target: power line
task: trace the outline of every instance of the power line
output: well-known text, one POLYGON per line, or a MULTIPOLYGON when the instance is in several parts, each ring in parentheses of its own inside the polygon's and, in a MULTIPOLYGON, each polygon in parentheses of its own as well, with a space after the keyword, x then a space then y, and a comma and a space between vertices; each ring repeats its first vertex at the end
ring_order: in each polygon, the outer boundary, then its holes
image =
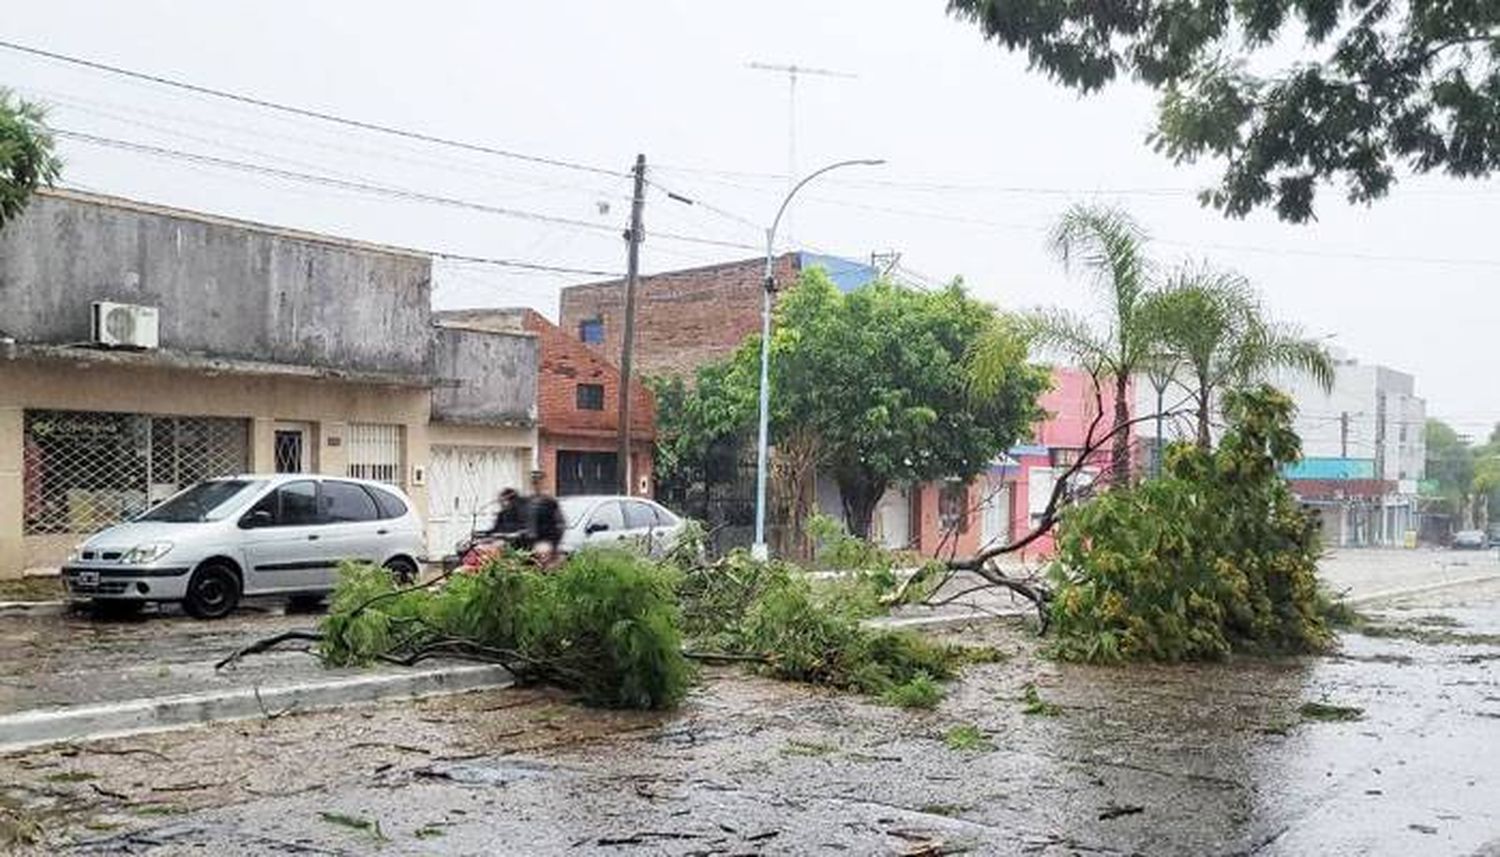
MULTIPOLYGON (((51 130, 58 136, 91 144, 290 180, 311 183, 339 189, 357 191, 410 201, 460 208, 590 231, 614 233, 617 228, 608 225, 451 197, 447 197, 399 187, 284 169, 253 163, 57 128, 51 130)), ((684 242, 741 249, 757 250, 754 245, 675 233, 655 232, 654 237, 684 242)))
POLYGON ((213 88, 163 76, 136 71, 96 61, 45 50, 0 39, 0 47, 69 64, 227 100, 251 105, 288 114, 423 142, 556 167, 624 178, 625 172, 565 160, 523 153, 340 116, 213 88))
POLYGON ((315 166, 309 163, 216 139, 201 137, 184 130, 144 121, 138 116, 150 116, 170 122, 220 129, 252 136, 259 140, 274 139, 302 146, 308 146, 348 155, 414 164, 469 175, 480 175, 551 190, 573 190, 598 198, 630 199, 626 194, 583 185, 538 179, 505 172, 500 173, 473 163, 447 157, 440 159, 388 150, 378 150, 291 134, 281 134, 262 128, 251 129, 241 125, 151 110, 135 106, 96 100, 27 86, 27 91, 63 105, 71 110, 234 151, 245 152, 295 165, 315 166), (129 117, 116 111, 129 111, 129 117))

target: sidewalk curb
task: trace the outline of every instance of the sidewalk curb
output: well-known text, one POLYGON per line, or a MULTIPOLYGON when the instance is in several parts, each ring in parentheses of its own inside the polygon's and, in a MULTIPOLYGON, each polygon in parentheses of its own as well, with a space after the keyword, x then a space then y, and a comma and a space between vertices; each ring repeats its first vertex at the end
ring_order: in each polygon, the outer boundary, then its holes
POLYGON ((1500 581, 1500 572, 1489 573, 1409 587, 1391 589, 1347 598, 1344 603, 1353 606, 1428 592, 1456 586, 1493 581, 1500 581))
POLYGON ((511 675, 502 667, 490 665, 466 665, 431 668, 394 674, 359 675, 287 685, 179 695, 59 709, 37 709, 0 717, 0 754, 58 742, 87 741, 184 728, 214 722, 264 717, 269 712, 301 711, 402 698, 413 698, 503 687, 511 683, 511 675))
POLYGON ((0 617, 13 616, 54 616, 66 614, 69 602, 61 600, 53 601, 0 601, 0 617))
POLYGON ((979 624, 986 624, 1023 618, 1033 611, 1021 611, 1011 614, 1004 614, 976 611, 964 614, 941 616, 919 616, 894 618, 884 617, 867 620, 862 623, 865 627, 876 630, 946 630, 979 624))

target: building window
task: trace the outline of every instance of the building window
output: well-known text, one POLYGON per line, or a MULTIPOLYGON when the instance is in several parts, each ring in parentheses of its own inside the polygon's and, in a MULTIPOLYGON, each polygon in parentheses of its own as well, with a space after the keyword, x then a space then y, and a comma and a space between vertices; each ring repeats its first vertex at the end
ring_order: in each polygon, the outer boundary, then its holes
POLYGON ((24 418, 24 530, 26 534, 91 533, 129 518, 185 488, 208 478, 244 472, 247 468, 249 441, 248 422, 238 419, 155 416, 106 412, 26 411, 24 418))
POLYGON ((397 485, 401 483, 403 452, 401 425, 350 423, 346 430, 347 475, 353 478, 363 479, 397 485))
POLYGON ((963 483, 950 482, 943 485, 939 497, 939 521, 941 529, 946 532, 966 533, 969 527, 968 502, 968 486, 963 483))
POLYGON ((604 340, 604 324, 601 318, 585 319, 579 323, 578 334, 581 341, 588 344, 602 344, 604 340))
POLYGON ((604 407, 604 389, 602 385, 596 384, 577 384, 576 405, 579 410, 589 410, 602 411, 604 407))
POLYGON ((1403 444, 1407 442, 1408 438, 1407 426, 1403 422, 1399 429, 1399 442, 1403 444))

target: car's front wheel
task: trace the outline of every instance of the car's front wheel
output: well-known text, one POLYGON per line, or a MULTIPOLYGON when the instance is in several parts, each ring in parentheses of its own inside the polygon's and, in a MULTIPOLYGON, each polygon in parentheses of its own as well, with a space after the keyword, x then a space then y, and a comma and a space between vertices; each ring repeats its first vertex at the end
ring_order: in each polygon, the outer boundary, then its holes
POLYGON ((387 561, 384 566, 398 585, 409 586, 417 582, 419 570, 415 562, 405 557, 396 557, 387 561))
POLYGON ((233 570, 223 563, 209 562, 199 567, 190 580, 183 604, 184 608, 190 615, 200 619, 215 619, 225 617, 234 610, 240 600, 241 590, 239 578, 233 570))

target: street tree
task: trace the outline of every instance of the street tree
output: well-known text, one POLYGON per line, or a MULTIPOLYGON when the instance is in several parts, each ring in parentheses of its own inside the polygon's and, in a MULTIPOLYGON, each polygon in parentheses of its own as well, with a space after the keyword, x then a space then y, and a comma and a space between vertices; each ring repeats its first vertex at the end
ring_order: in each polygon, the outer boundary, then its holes
POLYGON ((1475 452, 1466 439, 1448 424, 1438 419, 1428 418, 1425 428, 1426 460, 1424 469, 1428 479, 1436 483, 1440 508, 1452 517, 1454 524, 1460 527, 1467 526, 1472 520, 1472 495, 1476 472, 1475 452))
POLYGON ((1051 233, 1050 248, 1065 267, 1083 266, 1103 300, 1105 325, 1101 330, 1076 313, 1055 309, 1038 311, 1032 316, 1031 334, 1039 346, 1063 353, 1113 388, 1111 481, 1117 485, 1127 480, 1130 472, 1130 437, 1124 427, 1130 419, 1130 379, 1155 355, 1154 330, 1141 311, 1153 284, 1153 266, 1145 253, 1146 234, 1129 215, 1115 208, 1075 205, 1064 214, 1051 233))
POLYGON ((1283 220, 1300 222, 1311 218, 1317 185, 1338 182, 1351 202, 1369 202, 1387 194, 1401 167, 1417 173, 1440 171, 1459 178, 1484 178, 1500 167, 1500 3, 1416 0, 1344 3, 1327 0, 1214 0, 1183 2, 1084 3, 1058 0, 948 0, 949 13, 977 25, 985 37, 1012 51, 1026 51, 1031 67, 1064 86, 1088 94, 1127 76, 1159 92, 1158 116, 1147 142, 1179 163, 1210 157, 1226 163, 1218 186, 1201 194, 1202 201, 1234 217, 1270 205, 1283 220))
POLYGON ((62 163, 54 154, 54 138, 45 123, 45 110, 39 105, 16 97, 10 90, 0 87, 0 228, 19 216, 37 187, 52 185, 60 176, 62 163))
POLYGON ((1211 426, 1216 402, 1228 389, 1245 388, 1279 371, 1306 374, 1328 392, 1333 388, 1335 368, 1331 356, 1322 344, 1303 336, 1295 326, 1269 320, 1249 282, 1242 275, 1203 264, 1183 264, 1168 277, 1162 289, 1148 296, 1142 313, 1157 345, 1157 358, 1179 368, 1174 376, 1192 397, 1196 421, 1198 446, 1206 452, 1212 445, 1211 426))
MULTIPOLYGON (((1019 333, 1019 324, 999 322, 992 307, 967 296, 960 283, 934 292, 922 292, 879 281, 845 295, 815 268, 778 301, 771 350, 771 431, 777 459, 794 462, 776 473, 777 491, 803 516, 812 499, 804 490, 813 469, 830 474, 839 487, 846 526, 853 535, 868 537, 877 501, 891 486, 946 478, 971 479, 1027 431, 1040 414, 1035 401, 1047 384, 1046 372, 1027 363, 1024 343, 1011 340, 1007 359, 990 362, 989 382, 981 388, 972 383, 970 358, 982 337, 997 345, 1007 329, 1019 333)), ((737 435, 753 424, 760 341, 752 336, 723 364, 700 371, 685 412, 713 416, 686 427, 706 437, 680 444, 683 449, 704 449, 703 441, 737 435)))

